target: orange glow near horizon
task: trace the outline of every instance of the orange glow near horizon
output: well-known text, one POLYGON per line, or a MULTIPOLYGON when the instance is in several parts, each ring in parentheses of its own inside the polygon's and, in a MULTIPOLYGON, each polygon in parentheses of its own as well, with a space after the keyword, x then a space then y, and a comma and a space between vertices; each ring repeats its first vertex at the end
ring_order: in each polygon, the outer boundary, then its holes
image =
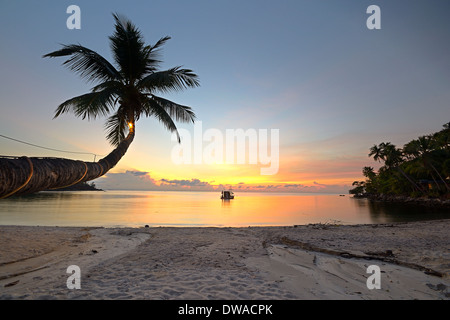
POLYGON ((214 181, 214 184, 229 184, 234 185, 241 184, 252 185, 293 184, 313 185, 317 182, 324 184, 351 184, 353 181, 363 179, 359 169, 352 172, 325 173, 321 172, 290 172, 290 170, 281 170, 277 175, 261 175, 259 172, 259 167, 254 168, 235 166, 228 166, 224 171, 224 166, 218 166, 218 168, 208 168, 195 166, 186 168, 178 167, 168 169, 160 168, 164 170, 143 170, 141 171, 152 172, 152 178, 188 179, 196 178, 208 182, 214 181))
POLYGON ((150 190, 167 190, 213 191, 231 187, 234 191, 262 191, 285 192, 316 192, 347 193, 350 188, 353 181, 358 180, 364 180, 358 173, 347 173, 343 176, 335 175, 327 175, 310 173, 294 174, 287 172, 271 176, 265 176, 258 174, 260 170, 228 167, 228 170, 214 170, 214 168, 205 168, 201 166, 186 168, 171 165, 167 166, 155 167, 150 170, 145 167, 123 170, 117 169, 113 171, 120 175, 129 172, 130 178, 135 179, 126 184, 122 180, 117 185, 123 186, 124 189, 132 189, 138 185, 144 189, 146 181, 151 186, 150 190), (133 185, 133 181, 139 182, 133 185))
POLYGON ((368 163, 365 157, 357 157, 346 159, 322 159, 318 157, 310 159, 306 157, 297 158, 291 155, 280 154, 278 173, 271 175, 261 175, 261 169, 270 165, 258 164, 175 164, 171 159, 171 151, 160 147, 165 152, 151 152, 155 147, 149 147, 142 138, 110 173, 118 174, 113 184, 113 176, 109 181, 115 188, 131 189, 136 188, 144 190, 148 184, 150 190, 214 190, 231 187, 235 190, 248 191, 270 191, 347 193, 354 180, 365 180, 360 169, 368 163), (127 171, 130 176, 125 180, 118 180, 120 173, 122 178, 127 171), (133 186, 133 181, 138 183, 133 186))

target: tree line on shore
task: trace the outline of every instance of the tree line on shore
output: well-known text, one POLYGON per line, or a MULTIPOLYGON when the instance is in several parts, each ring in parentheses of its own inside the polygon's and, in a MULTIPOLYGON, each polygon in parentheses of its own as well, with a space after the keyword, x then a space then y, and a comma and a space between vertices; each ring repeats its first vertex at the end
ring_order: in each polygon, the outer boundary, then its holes
POLYGON ((366 180, 353 182, 353 188, 348 192, 357 196, 376 196, 383 195, 438 198, 450 199, 450 122, 443 125, 443 129, 435 133, 419 137, 405 144, 402 148, 398 148, 390 142, 383 142, 370 148, 368 156, 383 164, 376 173, 373 167, 367 166, 363 168, 362 172, 366 180))

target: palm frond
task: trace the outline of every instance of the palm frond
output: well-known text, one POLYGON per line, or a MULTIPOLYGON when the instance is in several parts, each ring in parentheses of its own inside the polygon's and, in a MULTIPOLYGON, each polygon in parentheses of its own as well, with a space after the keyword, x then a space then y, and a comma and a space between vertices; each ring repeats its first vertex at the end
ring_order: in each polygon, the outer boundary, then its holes
POLYGON ((57 107, 54 118, 58 117, 64 113, 73 112, 75 116, 90 120, 91 118, 94 119, 99 116, 105 116, 109 114, 114 107, 115 103, 115 98, 118 92, 113 88, 108 88, 101 91, 93 92, 72 98, 64 102, 57 107))
POLYGON ((152 95, 151 94, 151 98, 157 102, 169 115, 177 121, 186 123, 190 122, 194 123, 196 118, 195 114, 191 107, 178 104, 166 99, 152 95))
POLYGON ((129 80, 139 79, 145 71, 147 62, 146 60, 147 54, 145 43, 140 31, 135 27, 133 23, 124 17, 116 14, 114 14, 115 24, 115 31, 113 35, 109 37, 114 58, 118 66, 120 66, 120 71, 123 77, 129 80))
POLYGON ((78 74, 89 82, 96 81, 105 81, 109 80, 120 79, 121 77, 118 71, 104 58, 99 54, 94 51, 80 45, 71 44, 73 45, 64 45, 62 49, 44 55, 43 57, 52 57, 72 56, 62 64, 78 74))
POLYGON ((196 87, 200 85, 198 77, 192 70, 188 69, 181 69, 181 67, 176 67, 165 71, 161 71, 153 73, 145 77, 138 82, 137 87, 148 90, 148 92, 152 93, 155 91, 163 92, 165 93, 173 91, 180 91, 192 87, 190 88, 196 87))
POLYGON ((92 92, 96 92, 108 90, 116 92, 118 94, 123 93, 125 89, 125 85, 120 81, 113 80, 109 81, 106 81, 99 84, 95 86, 91 89, 92 92))
POLYGON ((155 53, 158 51, 156 50, 160 50, 162 45, 164 45, 167 41, 171 39, 171 38, 172 37, 166 36, 157 41, 155 45, 151 46, 151 49, 153 53, 155 53))
POLYGON ((125 108, 120 107, 114 115, 110 116, 107 120, 105 124, 105 128, 107 132, 107 140, 114 146, 118 146, 121 141, 125 139, 128 128, 127 123, 127 118, 125 108))
POLYGON ((155 117, 159 121, 171 132, 176 133, 178 142, 180 143, 181 139, 177 128, 173 120, 167 111, 156 101, 149 97, 142 103, 146 111, 146 116, 151 117, 155 117))
POLYGON ((160 52, 162 48, 161 48, 165 43, 166 42, 171 39, 170 37, 166 36, 157 41, 158 42, 154 45, 149 45, 145 48, 146 64, 146 68, 145 72, 146 74, 156 72, 162 60, 160 60, 160 52))

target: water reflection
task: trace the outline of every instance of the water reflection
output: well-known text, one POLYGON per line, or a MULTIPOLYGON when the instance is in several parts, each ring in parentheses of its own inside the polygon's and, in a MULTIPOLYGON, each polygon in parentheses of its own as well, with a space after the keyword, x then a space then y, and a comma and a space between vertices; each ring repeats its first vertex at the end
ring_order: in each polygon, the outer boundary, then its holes
POLYGON ((418 205, 403 203, 374 201, 366 199, 362 199, 352 198, 355 205, 363 212, 368 212, 374 223, 393 222, 401 222, 425 220, 444 219, 449 218, 450 214, 450 210, 449 209, 434 207, 430 207, 423 205, 418 205))
MULTIPOLYGON (((1 200, 4 202, 17 203, 21 203, 32 202, 34 203, 42 201, 55 201, 63 199, 75 199, 79 194, 72 192, 41 192, 36 194, 24 195, 5 199, 1 200)), ((84 196, 91 196, 87 192, 84 196)))
POLYGON ((221 199, 222 201, 222 207, 230 207, 231 203, 231 201, 234 201, 230 199, 221 199))
POLYGON ((45 191, 33 194, 25 195, 2 199, 3 202, 21 203, 28 202, 32 202, 34 203, 42 201, 70 200, 71 201, 79 199, 91 199, 99 197, 130 198, 145 198, 152 197, 152 195, 147 195, 136 193, 130 192, 120 193, 100 191, 45 191))
POLYGON ((371 223, 386 223, 391 222, 447 218, 449 214, 448 210, 438 210, 424 207, 371 202, 365 199, 356 199, 337 195, 309 194, 241 193, 233 200, 220 199, 220 194, 208 192, 170 192, 125 191, 85 192, 45 192, 34 195, 0 200, 0 225, 97 226, 111 227, 118 226, 142 226, 146 225, 159 226, 263 226, 298 225, 312 223, 324 223, 333 221, 344 224, 371 223))

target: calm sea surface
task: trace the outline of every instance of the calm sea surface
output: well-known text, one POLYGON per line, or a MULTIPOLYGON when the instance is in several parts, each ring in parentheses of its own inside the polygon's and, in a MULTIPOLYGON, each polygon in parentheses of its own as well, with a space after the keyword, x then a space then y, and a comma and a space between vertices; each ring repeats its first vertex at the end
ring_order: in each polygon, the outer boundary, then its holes
POLYGON ((0 225, 81 226, 92 226, 115 227, 121 226, 140 227, 145 225, 156 226, 215 226, 220 227, 273 226, 296 225, 316 223, 366 224, 438 219, 449 218, 450 214, 449 209, 441 210, 415 206, 373 203, 363 199, 355 199, 347 196, 317 194, 237 193, 235 200, 221 200, 219 192, 165 192, 143 191, 107 191, 105 192, 44 192, 30 196, 0 200, 0 225))

